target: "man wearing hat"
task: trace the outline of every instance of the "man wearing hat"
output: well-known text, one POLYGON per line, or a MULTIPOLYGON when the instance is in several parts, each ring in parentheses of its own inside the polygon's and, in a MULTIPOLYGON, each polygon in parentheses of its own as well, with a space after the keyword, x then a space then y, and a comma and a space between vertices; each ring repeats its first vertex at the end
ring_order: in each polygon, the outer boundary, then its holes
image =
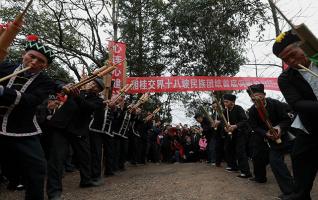
POLYGON ((0 77, 4 77, 26 67, 31 67, 31 69, 0 83, 0 137, 0 159, 2 159, 3 164, 9 166, 16 165, 21 167, 26 187, 25 199, 40 200, 44 199, 44 182, 46 171, 46 163, 43 150, 40 143, 38 135, 42 132, 35 116, 37 106, 41 104, 54 90, 54 84, 48 76, 41 71, 45 69, 53 62, 53 54, 50 48, 36 41, 28 41, 26 47, 25 52, 22 56, 22 64, 0 63, 0 77))
POLYGON ((263 183, 267 181, 266 174, 266 165, 269 163, 274 174, 277 182, 283 194, 279 196, 282 199, 288 197, 293 191, 294 186, 292 177, 284 161, 285 154, 289 153, 292 145, 287 131, 291 123, 291 119, 288 115, 288 105, 277 100, 269 98, 265 98, 264 85, 262 84, 256 84, 248 87, 247 92, 251 98, 251 100, 255 103, 257 97, 265 106, 269 120, 277 133, 282 142, 280 143, 276 142, 277 139, 271 134, 265 122, 265 117, 260 111, 261 107, 257 107, 257 104, 251 106, 248 113, 249 115, 249 122, 254 134, 252 135, 253 157, 252 155, 255 176, 252 180, 259 183, 263 183))
POLYGON ((235 171, 240 170, 241 174, 237 176, 240 178, 247 178, 251 177, 251 176, 246 149, 246 146, 248 138, 247 128, 248 128, 247 122, 247 118, 246 114, 244 110, 241 106, 235 104, 236 96, 232 94, 223 94, 223 101, 225 108, 223 112, 227 120, 228 125, 224 124, 224 128, 226 136, 225 143, 225 151, 226 159, 228 166, 226 169, 228 171, 235 171))
POLYGON ((296 184, 295 195, 292 199, 306 200, 311 199, 310 193, 318 168, 318 160, 312 157, 312 155, 318 155, 318 128, 317 124, 318 118, 317 114, 318 110, 318 91, 317 78, 310 73, 299 68, 298 63, 306 67, 312 71, 318 74, 318 67, 307 58, 303 50, 299 47, 300 41, 297 35, 293 34, 291 30, 278 36, 273 46, 273 53, 284 61, 289 67, 289 68, 280 75, 278 79, 279 87, 287 102, 297 114, 297 116, 291 126, 298 129, 299 133, 296 138, 292 154, 294 176, 296 184))
POLYGON ((63 164, 66 158, 69 145, 71 145, 77 157, 78 165, 80 173, 80 187, 87 187, 98 186, 102 183, 94 181, 91 177, 91 160, 89 140, 89 123, 93 112, 100 109, 104 109, 104 105, 102 100, 98 95, 103 89, 102 83, 100 79, 96 79, 85 86, 85 90, 76 91, 72 92, 72 95, 68 95, 65 102, 55 113, 49 122, 50 132, 50 147, 48 165, 47 196, 50 200, 54 199, 55 200, 61 199, 62 191, 63 164))
MULTIPOLYGON (((103 156, 105 159, 105 172, 109 175, 114 175, 113 171, 113 139, 114 135, 111 133, 111 129, 113 116, 113 110, 115 105, 111 104, 110 100, 107 100, 107 107, 100 109, 94 111, 93 117, 89 125, 90 135, 91 156, 92 162, 91 160, 92 166, 92 179, 98 182, 102 182, 102 164, 103 156)), ((103 82, 99 85, 104 87, 103 82)), ((105 89, 100 88, 103 90, 105 89)))

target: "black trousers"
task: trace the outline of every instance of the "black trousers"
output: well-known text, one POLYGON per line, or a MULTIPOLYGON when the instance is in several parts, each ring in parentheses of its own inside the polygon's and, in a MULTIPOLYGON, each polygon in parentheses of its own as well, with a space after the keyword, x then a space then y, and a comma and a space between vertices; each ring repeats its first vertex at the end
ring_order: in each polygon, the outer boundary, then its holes
POLYGON ((249 175, 250 173, 250 169, 248 161, 247 152, 247 134, 233 135, 238 133, 235 133, 234 132, 231 138, 228 134, 226 137, 225 145, 225 149, 226 159, 228 166, 234 169, 238 169, 243 173, 249 175))
POLYGON ((155 163, 159 162, 160 158, 159 146, 158 145, 156 141, 147 141, 146 152, 146 157, 148 162, 150 160, 155 163))
POLYGON ((137 161, 141 164, 145 164, 146 163, 146 159, 147 143, 147 139, 142 137, 141 136, 140 142, 140 146, 138 148, 138 160, 140 161, 137 161))
POLYGON ((80 172, 81 184, 86 184, 91 180, 90 153, 89 139, 88 136, 76 136, 70 133, 66 132, 63 133, 63 130, 54 129, 50 134, 50 150, 48 164, 47 194, 50 199, 56 196, 60 196, 62 192, 62 180, 63 174, 64 162, 67 156, 67 155, 69 145, 70 143, 74 151, 80 172))
POLYGON ((266 171, 266 166, 268 165, 269 161, 269 149, 268 145, 264 142, 264 138, 256 134, 253 134, 250 139, 251 153, 253 164, 253 168, 254 176, 257 181, 265 181, 267 180, 266 171))
POLYGON ((138 161, 138 154, 141 143, 141 138, 134 135, 132 135, 129 139, 129 145, 130 157, 130 161, 132 164, 136 164, 138 161))
POLYGON ((122 138, 120 138, 120 149, 119 164, 118 162, 119 169, 124 170, 125 168, 125 162, 127 161, 128 147, 128 139, 122 138))
POLYGON ((294 196, 291 200, 311 200, 310 194, 318 169, 318 159, 314 156, 318 155, 318 143, 317 137, 313 137, 308 135, 302 135, 297 136, 294 146, 292 154, 292 158, 293 172, 295 181, 295 185, 294 196))
POLYGON ((103 150, 104 154, 104 167, 105 167, 104 171, 104 175, 106 175, 113 174, 114 164, 114 138, 107 135, 105 137, 105 141, 103 150))
POLYGON ((290 194, 293 192, 294 188, 294 181, 292 176, 285 162, 284 161, 285 152, 282 150, 270 149, 269 156, 269 162, 274 175, 277 182, 283 194, 290 194))
POLYGON ((119 164, 120 150, 121 146, 120 148, 120 140, 121 140, 120 136, 116 136, 115 134, 114 138, 113 143, 114 141, 113 158, 114 158, 113 163, 113 171, 115 172, 119 170, 119 164))
POLYGON ((262 136, 257 135, 253 135, 251 139, 254 143, 252 156, 253 160, 255 178, 260 181, 266 180, 266 166, 269 164, 281 191, 283 194, 287 195, 292 193, 294 188, 294 181, 288 168, 285 162, 284 163, 284 158, 288 151, 287 147, 284 149, 280 149, 270 148, 264 140, 262 136))
POLYGON ((224 140, 220 134, 218 133, 215 137, 215 143, 216 141, 215 148, 215 163, 219 165, 222 161, 224 157, 224 140))
POLYGON ((0 157, 3 163, 9 166, 12 164, 18 164, 18 165, 22 171, 23 178, 24 176, 26 190, 25 197, 26 200, 44 200, 44 185, 46 170, 46 163, 45 159, 44 152, 41 146, 39 136, 19 137, 14 137, 0 136, 0 157))
POLYGON ((102 167, 103 153, 104 151, 105 165, 105 175, 112 173, 113 163, 113 157, 112 150, 113 152, 112 145, 112 138, 102 133, 90 132, 90 137, 91 157, 91 163, 92 171, 91 175, 92 179, 97 179, 101 178, 102 171, 102 167))
POLYGON ((115 134, 114 141, 114 170, 117 171, 118 169, 122 170, 125 168, 124 164, 126 160, 126 158, 128 151, 128 139, 123 138, 120 136, 116 136, 115 134))

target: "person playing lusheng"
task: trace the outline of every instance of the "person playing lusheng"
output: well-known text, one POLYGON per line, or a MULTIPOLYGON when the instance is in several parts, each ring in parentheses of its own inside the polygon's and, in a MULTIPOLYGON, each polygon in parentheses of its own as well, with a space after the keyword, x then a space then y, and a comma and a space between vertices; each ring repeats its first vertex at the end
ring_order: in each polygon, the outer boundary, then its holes
POLYGON ((51 49, 38 41, 37 38, 33 38, 32 41, 28 41, 26 45, 25 52, 22 56, 22 63, 17 65, 10 63, 0 63, 0 77, 4 77, 17 71, 27 67, 31 67, 31 69, 0 83, 0 121, 1 125, 0 130, 0 157, 5 165, 11 166, 14 163, 21 167, 26 186, 25 199, 30 200, 40 200, 44 199, 44 183, 46 171, 46 163, 44 153, 40 143, 39 134, 42 132, 35 116, 37 106, 41 104, 54 90, 55 85, 51 79, 42 71, 48 67, 53 62, 53 54, 51 49))
POLYGON ((318 160, 313 156, 318 154, 318 129, 317 124, 318 100, 318 83, 317 78, 305 70, 299 68, 299 64, 300 64, 317 73, 318 71, 317 65, 311 62, 306 56, 303 50, 299 46, 300 39, 290 31, 288 31, 278 36, 273 46, 273 53, 284 61, 289 67, 289 68, 280 75, 278 79, 278 84, 281 91, 287 102, 297 114, 297 115, 291 127, 298 128, 299 133, 296 137, 292 155, 293 172, 296 186, 293 194, 288 200, 311 200, 310 193, 318 168, 318 160))
POLYGON ((69 146, 70 144, 73 149, 78 161, 78 166, 80 173, 80 182, 79 186, 82 188, 99 186, 103 184, 103 181, 97 177, 91 177, 91 160, 89 138, 89 125, 92 113, 98 109, 104 109, 103 101, 98 95, 102 89, 100 85, 103 82, 96 77, 93 81, 86 85, 86 87, 81 90, 75 87, 65 86, 66 87, 71 88, 71 92, 67 95, 67 99, 59 109, 55 112, 48 125, 50 129, 49 133, 50 135, 49 145, 50 147, 49 151, 48 168, 47 191, 48 200, 57 200, 62 199, 63 183, 62 185, 63 171, 63 164, 66 159, 69 146))
POLYGON ((251 177, 251 176, 246 149, 247 139, 248 134, 247 133, 247 118, 246 114, 244 110, 241 106, 235 104, 236 96, 232 94, 223 94, 223 100, 225 109, 223 112, 227 119, 230 124, 228 126, 224 124, 224 130, 226 135, 225 144, 225 149, 226 159, 228 166, 226 170, 231 172, 235 171, 240 170, 241 174, 237 176, 240 178, 247 178, 251 177))
POLYGON ((292 193, 294 185, 292 176, 284 161, 284 156, 289 152, 292 145, 288 136, 287 130, 291 123, 290 117, 288 115, 288 105, 277 100, 269 98, 265 98, 264 85, 262 84, 250 85, 247 91, 255 105, 252 105, 248 112, 249 116, 249 123, 255 134, 254 137, 254 142, 256 142, 253 152, 253 161, 255 178, 251 179, 252 180, 259 183, 266 182, 266 165, 269 163, 279 186, 283 194, 279 196, 281 200, 292 193), (276 131, 277 129, 278 136, 282 142, 277 144, 276 139, 270 132, 265 122, 265 116, 260 111, 260 105, 257 104, 255 98, 258 98, 264 106, 267 112, 269 120, 276 131), (264 151, 263 148, 269 146, 268 151, 264 151))

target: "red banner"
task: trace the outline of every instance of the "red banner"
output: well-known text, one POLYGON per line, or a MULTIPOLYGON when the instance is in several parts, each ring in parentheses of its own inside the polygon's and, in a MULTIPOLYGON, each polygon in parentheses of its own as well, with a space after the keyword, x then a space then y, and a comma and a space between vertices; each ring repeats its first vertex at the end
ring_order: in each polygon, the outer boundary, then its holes
POLYGON ((277 78, 268 78, 246 77, 221 77, 199 76, 175 76, 171 77, 127 77, 127 84, 133 83, 133 88, 128 93, 137 93, 154 92, 158 93, 169 92, 179 92, 200 91, 204 91, 239 90, 245 90, 249 85, 263 83, 265 87, 265 89, 279 91, 279 88, 277 82, 277 78))
POLYGON ((122 86, 124 74, 125 73, 124 68, 125 63, 121 61, 124 61, 122 60, 126 59, 126 44, 121 42, 119 42, 109 41, 109 50, 111 57, 112 55, 112 60, 114 64, 120 63, 117 68, 113 71, 112 76, 112 80, 114 81, 113 92, 114 94, 119 93, 119 91, 122 86))

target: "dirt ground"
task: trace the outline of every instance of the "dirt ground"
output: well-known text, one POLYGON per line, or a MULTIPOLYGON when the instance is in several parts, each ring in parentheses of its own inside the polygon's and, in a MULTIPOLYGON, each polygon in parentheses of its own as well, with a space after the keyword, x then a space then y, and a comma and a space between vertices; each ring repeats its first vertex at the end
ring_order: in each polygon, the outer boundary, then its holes
MULTIPOLYGON (((225 172, 224 167, 219 168, 202 163, 180 163, 176 164, 151 164, 136 166, 128 166, 126 171, 118 173, 114 177, 105 178, 105 185, 99 187, 93 188, 82 189, 78 187, 79 181, 79 176, 78 172, 66 174, 63 181, 64 185, 63 199, 68 200, 161 200, 252 200, 274 200, 276 196, 280 194, 279 189, 271 172, 270 168, 268 168, 268 182, 265 184, 257 184, 245 179, 236 178, 237 173, 225 172)), ((0 200, 23 200, 23 192, 9 192, 2 188, 0 191, 0 200)), ((318 185, 316 180, 312 194, 313 199, 318 199, 318 185)))

